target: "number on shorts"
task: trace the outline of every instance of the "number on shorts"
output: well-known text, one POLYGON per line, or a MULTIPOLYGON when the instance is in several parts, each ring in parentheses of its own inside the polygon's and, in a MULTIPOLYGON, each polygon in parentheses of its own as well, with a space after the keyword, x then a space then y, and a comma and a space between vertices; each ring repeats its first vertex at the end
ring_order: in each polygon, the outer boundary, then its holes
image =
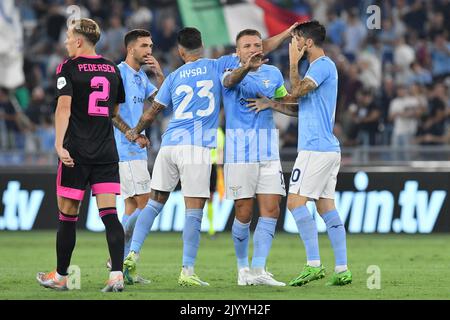
POLYGON ((291 181, 293 182, 297 182, 299 180, 300 174, 301 173, 300 169, 294 169, 293 173, 292 174, 291 181))
POLYGON ((283 173, 282 171, 279 171, 280 175, 281 182, 281 186, 283 186, 284 188, 285 184, 283 173))
POLYGON ((88 114, 92 116, 96 116, 109 117, 109 107, 101 107, 97 105, 99 101, 107 101, 109 98, 110 88, 110 84, 107 78, 102 76, 96 76, 91 79, 90 84, 92 88, 98 89, 101 85, 102 91, 94 91, 89 95, 88 114))

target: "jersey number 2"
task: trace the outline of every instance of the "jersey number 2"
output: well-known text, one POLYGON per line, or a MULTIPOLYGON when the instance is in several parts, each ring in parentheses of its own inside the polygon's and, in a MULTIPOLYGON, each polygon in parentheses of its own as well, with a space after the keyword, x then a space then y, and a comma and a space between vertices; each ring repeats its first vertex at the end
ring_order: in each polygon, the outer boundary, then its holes
MULTIPOLYGON (((215 106, 215 99, 213 94, 210 90, 212 89, 213 85, 213 80, 203 80, 201 81, 197 81, 196 86, 201 88, 197 94, 200 97, 206 97, 209 99, 209 103, 208 108, 201 110, 197 110, 196 115, 200 117, 208 116, 213 113, 215 106)), ((192 98, 194 94, 193 88, 187 85, 181 85, 176 88, 175 94, 179 95, 182 93, 186 93, 178 108, 176 110, 174 114, 176 119, 193 119, 193 112, 183 112, 188 105, 192 98)))
POLYGON ((110 84, 107 78, 102 76, 96 76, 92 78, 90 83, 92 88, 98 89, 101 85, 102 90, 93 92, 89 95, 88 114, 92 116, 96 116, 109 117, 109 107, 101 107, 97 105, 99 101, 107 101, 109 98, 110 88, 110 84))

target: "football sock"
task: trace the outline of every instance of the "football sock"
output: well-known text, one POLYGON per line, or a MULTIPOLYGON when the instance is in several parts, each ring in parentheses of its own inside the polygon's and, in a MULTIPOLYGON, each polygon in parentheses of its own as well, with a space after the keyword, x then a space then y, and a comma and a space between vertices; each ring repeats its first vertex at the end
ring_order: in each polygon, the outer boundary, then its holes
POLYGON ((254 234, 253 239, 254 251, 251 265, 253 269, 260 268, 264 268, 266 264, 267 257, 268 257, 272 242, 274 236, 277 219, 268 217, 259 217, 257 225, 254 234))
POLYGON ((317 226, 308 209, 306 206, 300 206, 291 211, 296 222, 297 226, 300 236, 303 241, 305 248, 307 259, 309 261, 318 260, 320 261, 317 226))
POLYGON ((249 266, 248 257, 248 248, 250 233, 250 223, 243 223, 235 218, 232 227, 232 237, 234 244, 237 261, 238 269, 244 268, 249 266))
POLYGON ((122 221, 121 222, 124 228, 125 228, 125 226, 130 217, 131 216, 124 213, 122 217, 122 221))
POLYGON ((185 223, 182 236, 183 238, 183 256, 182 267, 193 267, 195 263, 200 241, 200 236, 201 224, 203 213, 203 209, 186 209, 185 223))
POLYGON ((137 220, 142 210, 138 208, 135 209, 135 210, 129 217, 124 225, 124 229, 126 234, 132 234, 137 220))
POLYGON ((105 226, 106 236, 109 251, 111 259, 111 271, 118 271, 122 272, 123 268, 124 242, 124 231, 122 226, 118 219, 117 212, 115 207, 108 207, 99 209, 99 214, 105 226))
POLYGON ((146 238, 152 227, 153 223, 155 219, 163 208, 164 204, 155 201, 151 199, 149 201, 144 209, 142 209, 136 221, 136 224, 134 228, 130 250, 135 252, 139 253, 142 246, 146 238))
POLYGON ((69 215, 59 212, 59 218, 58 229, 56 239, 57 263, 57 273, 62 276, 67 276, 67 270, 70 264, 71 257, 75 246, 76 240, 76 222, 78 219, 78 215, 69 215))
POLYGON ((335 265, 340 267, 339 270, 344 271, 346 270, 347 261, 346 242, 346 233, 345 228, 336 209, 331 211, 327 212, 321 216, 326 224, 328 236, 332 245, 335 257, 335 265))
POLYGON ((142 209, 136 208, 134 212, 131 215, 130 214, 126 220, 125 225, 122 221, 123 226, 124 224, 125 238, 124 259, 126 258, 126 257, 129 253, 131 245, 134 227, 135 227, 136 221, 142 209))

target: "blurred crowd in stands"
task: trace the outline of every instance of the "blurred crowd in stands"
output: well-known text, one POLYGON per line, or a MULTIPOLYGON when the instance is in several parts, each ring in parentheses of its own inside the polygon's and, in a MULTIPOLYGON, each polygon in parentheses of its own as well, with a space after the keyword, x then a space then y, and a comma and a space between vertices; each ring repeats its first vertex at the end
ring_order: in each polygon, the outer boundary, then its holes
MULTIPOLYGON (((450 143, 450 46, 449 38, 450 25, 450 0, 386 0, 382 1, 330 0, 279 0, 273 2, 282 7, 303 14, 307 14, 325 24, 328 33, 325 51, 336 63, 339 74, 339 83, 335 133, 343 146, 374 145, 391 145, 400 147, 412 145, 442 145, 450 143), (380 29, 369 29, 365 23, 369 15, 366 11, 368 6, 373 4, 380 6, 380 29)), ((89 17, 98 22, 102 30, 102 35, 97 47, 99 53, 119 64, 125 57, 123 39, 126 32, 134 27, 151 30, 154 46, 154 55, 159 61, 166 75, 182 64, 176 49, 176 32, 183 26, 176 0, 131 0, 127 1, 97 0, 16 0, 15 4, 20 13, 21 24, 23 28, 23 67, 25 75, 25 83, 12 91, 0 87, 0 150, 14 149, 46 152, 53 151, 54 131, 53 127, 55 72, 57 66, 65 57, 64 41, 68 6, 76 4, 81 8, 81 17, 89 17)), ((282 148, 295 147, 297 142, 297 120, 277 114, 275 118, 280 132, 282 148)), ((270 63, 280 68, 285 76, 287 89, 289 89, 288 47, 287 43, 269 55, 270 63)), ((148 133, 153 143, 153 150, 157 151, 160 137, 171 115, 166 109, 148 133)), ((206 49, 206 55, 212 58, 235 51, 233 46, 206 49)), ((304 73, 308 67, 306 62, 301 65, 304 73)))

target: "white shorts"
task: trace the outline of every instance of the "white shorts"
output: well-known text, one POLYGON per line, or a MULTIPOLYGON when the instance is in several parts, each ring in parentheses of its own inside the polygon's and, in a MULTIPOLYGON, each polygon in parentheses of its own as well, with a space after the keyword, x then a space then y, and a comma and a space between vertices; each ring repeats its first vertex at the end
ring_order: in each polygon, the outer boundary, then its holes
POLYGON ((334 199, 337 177, 339 171, 341 159, 341 154, 338 152, 326 152, 304 151, 300 151, 296 159, 290 179, 289 192, 290 193, 296 194, 316 200, 320 198, 334 199))
POLYGON ((152 190, 157 190, 166 192, 170 192, 174 190, 181 179, 181 189, 184 196, 187 197, 210 198, 210 188, 211 162, 210 149, 205 147, 190 145, 181 145, 179 146, 163 146, 159 151, 154 164, 152 175, 152 181, 151 186, 152 190))
POLYGON ((224 168, 225 192, 226 199, 234 200, 248 198, 252 198, 257 194, 278 194, 284 196, 286 195, 284 180, 281 164, 279 160, 272 161, 265 161, 257 163, 225 163, 224 168))
POLYGON ((119 169, 120 181, 121 193, 124 199, 137 195, 149 193, 151 192, 150 184, 151 180, 146 160, 133 160, 131 161, 127 161, 119 162, 119 169))

